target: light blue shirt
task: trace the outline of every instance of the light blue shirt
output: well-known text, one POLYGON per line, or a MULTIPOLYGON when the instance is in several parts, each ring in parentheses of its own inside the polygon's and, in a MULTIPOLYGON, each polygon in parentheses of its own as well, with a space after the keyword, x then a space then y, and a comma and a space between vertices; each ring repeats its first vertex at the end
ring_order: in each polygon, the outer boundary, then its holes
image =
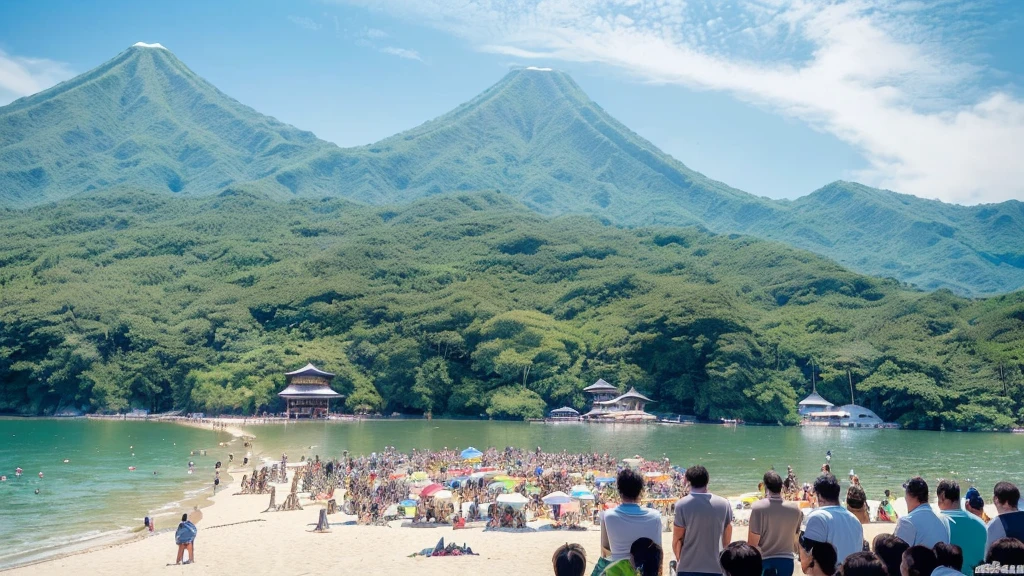
POLYGON ((938 542, 950 543, 950 530, 947 518, 936 514, 929 504, 922 504, 904 516, 899 518, 893 534, 906 542, 909 546, 921 545, 931 549, 938 542))
POLYGON ((642 537, 646 537, 660 545, 662 533, 662 518, 659 511, 649 508, 643 508, 636 504, 624 503, 615 508, 602 512, 602 528, 607 538, 612 561, 631 557, 630 550, 633 542, 642 537))

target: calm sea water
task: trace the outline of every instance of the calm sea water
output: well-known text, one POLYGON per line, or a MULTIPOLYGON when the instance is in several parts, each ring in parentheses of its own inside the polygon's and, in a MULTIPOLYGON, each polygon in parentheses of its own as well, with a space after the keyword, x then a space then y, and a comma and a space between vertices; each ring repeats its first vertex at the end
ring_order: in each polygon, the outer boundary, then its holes
POLYGON ((228 434, 163 423, 76 420, 0 419, 0 473, 8 477, 0 487, 0 568, 35 560, 70 548, 87 546, 125 534, 129 529, 141 527, 144 516, 158 516, 157 528, 169 528, 177 525, 172 515, 178 504, 212 490, 214 463, 219 459, 224 460, 229 449, 217 445, 232 440, 228 434), (207 456, 190 456, 190 451, 207 449, 207 456), (190 459, 197 467, 191 476, 187 473, 190 459), (15 468, 24 468, 23 477, 15 478, 15 468))
MULTIPOLYGON (((712 490, 728 496, 753 491, 765 469, 773 466, 783 474, 790 464, 803 482, 813 480, 830 449, 833 470, 843 477, 852 469, 859 475, 871 499, 879 499, 884 489, 898 490, 903 481, 918 473, 930 481, 954 476, 963 484, 976 483, 988 500, 994 482, 1005 479, 1024 483, 1024 435, 809 428, 635 425, 537 424, 474 421, 402 421, 312 422, 251 426, 258 458, 278 459, 283 452, 294 462, 302 456, 339 457, 344 449, 354 453, 369 453, 392 445, 401 450, 503 446, 606 453, 622 458, 639 454, 648 458, 667 457, 682 467, 699 462, 710 470, 712 490)), ((10 478, 0 485, 0 539, 5 545, 0 553, 0 567, 24 560, 26 550, 36 550, 33 557, 52 552, 51 547, 73 540, 141 525, 144 516, 211 487, 213 464, 233 449, 238 459, 241 447, 218 448, 218 443, 231 440, 224 434, 159 423, 70 420, 0 420, 0 471, 10 478), (207 448, 208 457, 189 457, 190 450, 207 448), (11 478, 16 465, 26 469, 20 481, 11 478), (196 475, 186 475, 188 459, 196 461, 196 475), (137 472, 127 472, 128 465, 136 465, 137 472)))

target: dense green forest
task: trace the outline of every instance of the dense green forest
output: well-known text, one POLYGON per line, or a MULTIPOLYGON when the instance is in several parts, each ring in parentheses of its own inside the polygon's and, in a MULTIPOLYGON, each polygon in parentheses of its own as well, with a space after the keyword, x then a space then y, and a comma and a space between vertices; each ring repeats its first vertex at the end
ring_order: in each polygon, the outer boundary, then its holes
MULTIPOLYGON (((702 175, 619 122, 590 97, 568 74, 549 70, 514 69, 476 97, 433 120, 370 145, 343 149, 263 115, 224 94, 163 48, 132 47, 87 73, 0 108, 0 207, 24 208, 118 186, 176 195, 213 196, 227 189, 246 190, 280 200, 337 196, 370 205, 403 204, 444 192, 487 189, 499 190, 546 217, 571 214, 593 216, 622 226, 703 226, 717 233, 740 233, 773 240, 818 253, 865 274, 898 278, 924 289, 946 288, 963 295, 994 295, 1024 288, 1024 202, 1010 201, 992 205, 958 206, 838 181, 794 201, 760 198, 702 175)), ((416 86, 409 90, 428 91, 438 87, 416 86)))
POLYGON ((276 201, 234 190, 209 198, 181 198, 122 190, 19 211, 0 211, 0 411, 36 414, 71 408, 107 412, 132 408, 247 413, 282 408, 275 394, 284 387, 283 373, 311 361, 334 373, 347 410, 525 418, 562 404, 584 408, 583 387, 601 377, 624 389, 632 385, 656 399, 655 411, 793 424, 797 399, 810 390, 812 370, 824 397, 846 403, 852 379, 857 401, 908 427, 969 429, 1013 427, 1024 415, 1024 293, 971 301, 944 291, 924 293, 890 280, 861 276, 813 254, 749 237, 715 235, 699 228, 620 229, 580 215, 546 219, 501 193, 443 195, 401 207, 367 207, 339 199, 276 201))

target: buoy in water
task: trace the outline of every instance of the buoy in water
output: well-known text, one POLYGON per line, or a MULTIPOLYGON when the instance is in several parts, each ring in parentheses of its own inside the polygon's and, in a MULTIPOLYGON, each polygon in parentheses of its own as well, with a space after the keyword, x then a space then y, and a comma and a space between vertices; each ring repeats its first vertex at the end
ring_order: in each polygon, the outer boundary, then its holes
POLYGON ((70 462, 70 460, 68 459, 64 459, 63 462, 64 463, 66 464, 70 462))

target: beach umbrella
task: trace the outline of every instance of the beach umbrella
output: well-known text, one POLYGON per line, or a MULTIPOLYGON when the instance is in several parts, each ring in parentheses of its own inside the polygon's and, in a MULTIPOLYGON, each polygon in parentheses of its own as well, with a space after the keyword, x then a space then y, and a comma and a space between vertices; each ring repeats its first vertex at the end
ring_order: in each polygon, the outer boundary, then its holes
POLYGON ((502 482, 493 482, 488 485, 488 491, 501 491, 503 492, 509 490, 506 484, 502 482))
POLYGON ((595 479, 595 483, 598 485, 610 484, 616 482, 616 477, 599 477, 595 479))
POLYGON ((469 447, 461 452, 461 458, 464 460, 476 460, 481 458, 483 454, 482 452, 472 447, 469 447))
POLYGON ((416 500, 411 499, 407 499, 400 502, 400 505, 404 507, 411 507, 415 508, 417 504, 416 500))
POLYGON ((422 481, 430 479, 426 472, 422 471, 416 471, 409 476, 410 479, 414 481, 422 481))
POLYGON ((517 509, 522 507, 528 502, 527 498, 517 493, 511 494, 502 494, 497 497, 497 502, 502 505, 507 505, 517 509))
POLYGON ((543 497, 542 500, 545 504, 552 505, 568 504, 568 503, 572 502, 572 498, 567 494, 560 491, 555 491, 543 497))
POLYGON ((435 500, 450 500, 453 495, 451 491, 447 490, 441 490, 432 495, 435 500))
POLYGON ((423 488, 420 492, 420 496, 424 498, 430 497, 439 492, 443 490, 443 486, 437 483, 433 483, 423 488))
POLYGON ((642 461, 642 459, 638 458, 628 458, 623 460, 623 464, 624 463, 631 467, 638 466, 642 461))
POLYGON ((540 487, 531 484, 526 486, 525 491, 529 494, 533 495, 536 494, 540 494, 541 491, 540 487))
POLYGON ((484 478, 487 474, 487 472, 473 472, 469 477, 470 479, 477 480, 481 478, 484 478))
POLYGON ((584 485, 576 485, 571 488, 570 492, 570 496, 573 498, 583 500, 591 500, 595 499, 594 496, 588 487, 584 485))

